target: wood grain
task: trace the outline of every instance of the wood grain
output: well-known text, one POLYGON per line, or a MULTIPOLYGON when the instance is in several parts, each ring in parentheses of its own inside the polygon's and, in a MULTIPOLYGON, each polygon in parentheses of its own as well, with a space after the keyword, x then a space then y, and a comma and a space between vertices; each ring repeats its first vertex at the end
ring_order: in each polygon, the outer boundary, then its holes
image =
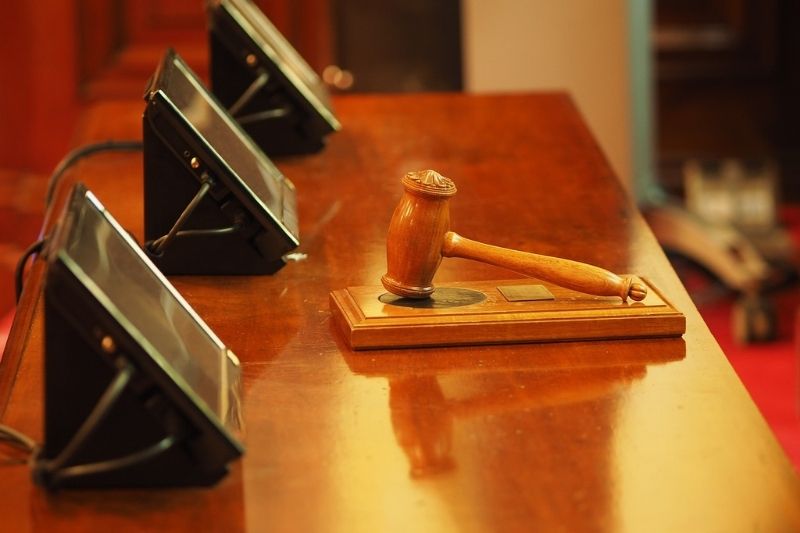
POLYGON ((404 189, 403 196, 395 208, 387 231, 386 242, 387 272, 380 278, 384 287, 392 293, 406 298, 428 298, 434 290, 432 280, 442 260, 442 241, 450 226, 449 207, 449 198, 457 191, 453 182, 432 170, 411 171, 402 178, 404 189))
POLYGON ((645 299, 647 288, 630 277, 622 278, 600 267, 566 259, 504 248, 467 239, 450 230, 449 200, 457 191, 453 181, 433 170, 410 171, 402 179, 404 193, 392 216, 387 234, 387 273, 380 279, 387 290, 401 297, 421 299, 430 297, 434 289, 432 281, 443 257, 460 257, 494 265, 578 291, 598 296, 618 296, 625 302, 629 298, 638 301, 645 299))
POLYGON ((74 32, 77 10, 76 0, 46 0, 39 2, 6 3, 3 7, 3 16, 0 20, 0 32, 3 36, 4 45, 0 47, 0 64, 4 81, 0 85, 0 167, 40 172, 49 172, 67 148, 80 105, 75 60, 78 36, 74 32))
MULTIPOLYGON (((465 305, 422 306, 406 301, 384 303, 386 294, 382 286, 354 287, 333 291, 330 298, 332 316, 349 347, 355 350, 513 343, 671 337, 683 335, 685 328, 685 318, 657 290, 651 289, 647 298, 639 303, 627 304, 615 298, 593 297, 549 284, 548 289, 555 296, 554 300, 509 302, 500 291, 502 287, 533 282, 532 280, 513 280, 449 283, 447 289, 465 289, 484 296, 483 300, 465 305)), ((645 282, 637 280, 642 286, 647 287, 645 282)))
POLYGON ((621 298, 624 303, 630 298, 635 301, 642 301, 647 295, 647 286, 635 281, 631 276, 622 277, 599 267, 580 262, 562 258, 508 249, 471 240, 463 237, 454 232, 446 232, 441 250, 444 257, 457 257, 480 261, 553 283, 563 287, 588 294, 599 296, 615 296, 621 298))
MULTIPOLYGON (((273 277, 174 277, 175 286, 243 363, 246 455, 220 484, 207 490, 68 492, 50 495, 32 485, 27 466, 3 467, 0 483, 3 528, 12 531, 265 531, 417 531, 487 530, 498 531, 795 531, 800 529, 800 483, 786 457, 709 332, 644 222, 621 188, 568 97, 561 94, 345 96, 333 101, 344 126, 319 154, 276 161, 298 190, 302 261, 288 265, 273 277), (397 350, 355 353, 346 346, 331 320, 327 299, 332 289, 377 284, 385 270, 385 232, 400 195, 396 178, 419 168, 435 168, 458 182, 459 201, 450 206, 454 228, 479 240, 595 264, 616 272, 634 272, 650 279, 686 317, 686 334, 680 339, 560 343, 397 350)), ((37 263, 26 286, 22 308, 0 367, 0 420, 40 439, 42 423, 41 263, 37 263)), ((85 181, 123 225, 142 238, 141 159, 135 154, 85 160, 69 177, 85 181)), ((87 115, 79 142, 139 135, 142 102, 100 104, 87 115)), ((504 279, 507 270, 454 258, 441 264, 436 283, 504 279)))

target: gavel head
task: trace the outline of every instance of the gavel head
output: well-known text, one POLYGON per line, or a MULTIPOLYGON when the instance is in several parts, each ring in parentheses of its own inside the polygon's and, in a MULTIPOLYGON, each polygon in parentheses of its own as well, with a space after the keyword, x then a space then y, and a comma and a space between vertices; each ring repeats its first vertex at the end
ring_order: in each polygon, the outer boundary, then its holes
POLYGON ((425 170, 407 173, 402 180, 405 190, 403 197, 393 213, 386 239, 387 245, 387 272, 382 278, 382 283, 388 291, 401 297, 414 298, 428 298, 433 291, 432 279, 442 259, 441 250, 445 233, 449 230, 449 198, 456 193, 456 187, 452 181, 432 170, 425 170))

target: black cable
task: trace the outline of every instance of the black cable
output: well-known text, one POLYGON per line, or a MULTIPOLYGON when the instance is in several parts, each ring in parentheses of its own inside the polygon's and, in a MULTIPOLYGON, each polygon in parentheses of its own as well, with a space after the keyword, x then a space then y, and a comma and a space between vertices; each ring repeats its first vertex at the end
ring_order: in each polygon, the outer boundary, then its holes
POLYGON ((38 448, 38 444, 31 438, 6 425, 0 424, 0 440, 30 453, 34 453, 38 448))
POLYGON ((121 359, 120 366, 114 378, 103 393, 95 406, 67 444, 55 458, 51 460, 40 459, 36 461, 34 476, 40 478, 53 476, 67 464, 81 448, 85 442, 97 428, 108 414, 131 380, 135 372, 134 367, 128 362, 121 359))
POLYGON ((53 473, 51 480, 52 485, 56 485, 66 479, 103 473, 112 471, 145 462, 171 449, 177 442, 177 438, 173 435, 169 435, 154 444, 143 449, 118 458, 97 462, 67 467, 53 473))
POLYGON ((143 149, 143 142, 134 140, 109 140, 85 145, 77 148, 68 153, 58 164, 49 179, 45 199, 47 207, 52 201, 55 190, 64 173, 78 161, 90 155, 102 152, 111 151, 139 151, 143 149))
POLYGON ((202 229, 184 230, 177 232, 176 237, 196 236, 217 235, 222 235, 234 233, 241 228, 237 225, 220 228, 202 229))
POLYGON ((29 246, 23 253, 16 266, 14 275, 15 283, 15 288, 16 302, 18 303, 20 299, 24 282, 24 275, 25 267, 29 258, 35 254, 40 253, 44 245, 44 239, 42 239, 29 246))
MULTIPOLYGON (((231 227, 204 229, 182 230, 175 233, 173 238, 177 238, 197 236, 218 235, 224 235, 234 233, 240 229, 239 226, 229 226, 231 227)), ((166 240, 167 236, 163 236, 151 241, 150 248, 153 253, 160 253, 155 251, 155 247, 161 245, 160 251, 166 248, 166 244, 161 244, 166 240)))
POLYGON ((269 80, 269 76, 267 72, 262 72, 248 87, 237 100, 236 102, 231 105, 228 109, 229 114, 234 117, 238 114, 245 105, 250 102, 257 92, 266 85, 269 80))
POLYGON ((38 455, 40 447, 33 439, 22 433, 6 425, 0 424, 0 444, 4 444, 21 451, 27 453, 27 458, 20 457, 14 459, 13 454, 8 458, 0 462, 0 466, 6 466, 30 463, 32 458, 38 455))
POLYGON ((53 460, 38 460, 34 462, 34 479, 50 488, 55 488, 66 479, 100 474, 124 468, 148 461, 168 451, 177 444, 178 438, 174 435, 167 435, 157 442, 145 448, 117 458, 90 463, 67 466, 69 462, 76 454, 108 414, 131 380, 135 372, 134 368, 129 362, 122 360, 117 373, 100 398, 95 406, 68 443, 53 460))
POLYGON ((152 252, 159 255, 169 244, 192 213, 202 199, 209 191, 211 187, 211 183, 210 179, 204 179, 199 190, 178 218, 174 225, 166 235, 153 241, 151 248, 152 252))
MULTIPOLYGON (((209 191, 213 183, 210 177, 206 174, 203 174, 201 187, 180 215, 177 220, 167 234, 152 241, 148 246, 151 253, 158 255, 162 253, 176 236, 183 225, 209 191)), ((198 230, 200 231, 207 231, 209 230, 198 230)), ((219 230, 210 230, 214 232, 219 230)))
POLYGON ((273 109, 262 111, 242 116, 236 117, 236 120, 242 125, 285 116, 289 114, 290 110, 287 106, 273 109))
MULTIPOLYGON (((56 187, 66 171, 80 160, 90 155, 107 151, 139 151, 143 149, 142 141, 126 140, 109 140, 82 146, 71 151, 60 161, 49 178, 45 196, 46 207, 51 204, 56 187)), ((26 249, 16 266, 15 273, 15 292, 17 304, 20 298, 23 286, 25 265, 30 256, 41 251, 45 240, 39 240, 26 249)))

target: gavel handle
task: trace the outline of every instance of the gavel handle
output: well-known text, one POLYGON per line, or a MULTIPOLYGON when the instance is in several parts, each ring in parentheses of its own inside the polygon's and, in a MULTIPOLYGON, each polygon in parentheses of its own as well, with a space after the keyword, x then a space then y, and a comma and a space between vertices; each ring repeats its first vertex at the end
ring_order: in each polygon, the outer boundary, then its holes
POLYGON ((444 237, 441 253, 446 257, 459 257, 499 266, 567 288, 588 294, 600 296, 620 296, 624 302, 628 297, 638 301, 644 299, 648 288, 629 277, 624 278, 599 267, 571 260, 508 249, 482 243, 465 238, 449 230, 444 237))

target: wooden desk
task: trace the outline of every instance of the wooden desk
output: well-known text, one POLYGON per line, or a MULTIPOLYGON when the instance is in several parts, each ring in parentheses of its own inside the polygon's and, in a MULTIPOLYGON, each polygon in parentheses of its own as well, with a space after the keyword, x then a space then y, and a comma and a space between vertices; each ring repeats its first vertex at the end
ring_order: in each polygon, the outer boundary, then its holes
MULTIPOLYGON (((334 102, 344 126, 321 154, 276 162, 298 187, 303 262, 290 264, 272 277, 173 277, 173 282, 197 311, 243 361, 247 453, 218 486, 210 489, 47 493, 32 485, 27 467, 3 467, 0 477, 0 514, 8 531, 96 528, 106 531, 239 530, 417 531, 436 530, 795 531, 800 529, 800 483, 787 459, 710 334, 635 207, 628 200, 569 99, 559 94, 500 96, 345 96, 334 102), (451 202, 452 228, 475 239, 594 263, 614 271, 646 274, 688 317, 684 340, 580 343, 353 353, 346 348, 330 320, 328 292, 342 287, 377 283, 384 270, 384 237, 405 171, 431 167, 456 180, 460 192, 451 202)), ((0 371, 0 410, 3 422, 41 439, 42 385, 41 264, 37 263, 26 285, 24 298, 0 371)), ((85 181, 123 225, 142 237, 141 164, 139 155, 102 155, 81 164, 70 176, 85 181)), ((142 102, 104 104, 88 113, 79 141, 139 136, 142 102)), ((437 281, 515 278, 515 274, 462 260, 444 259, 437 281)))

